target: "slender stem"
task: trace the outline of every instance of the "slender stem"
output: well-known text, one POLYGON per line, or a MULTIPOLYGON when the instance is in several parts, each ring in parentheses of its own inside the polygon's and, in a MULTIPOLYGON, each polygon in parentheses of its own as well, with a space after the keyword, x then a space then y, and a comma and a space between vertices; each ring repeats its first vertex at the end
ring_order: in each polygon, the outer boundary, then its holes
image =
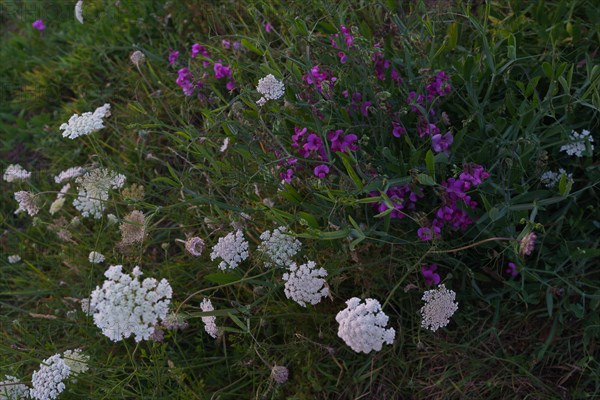
POLYGON ((494 238, 490 238, 482 240, 481 241, 464 246, 458 248, 446 250, 430 250, 429 253, 450 253, 457 252, 463 250, 480 245, 481 244, 492 241, 518 241, 518 239, 503 237, 492 237, 494 238))

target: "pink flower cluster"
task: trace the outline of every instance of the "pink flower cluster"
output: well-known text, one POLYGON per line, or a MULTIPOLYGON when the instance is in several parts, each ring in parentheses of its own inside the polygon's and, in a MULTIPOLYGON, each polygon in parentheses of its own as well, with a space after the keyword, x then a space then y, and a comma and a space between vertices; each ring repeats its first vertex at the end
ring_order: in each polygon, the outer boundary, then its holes
POLYGON ((439 269, 437 264, 433 264, 429 265, 424 264, 423 266, 422 264, 421 272, 425 281, 426 285, 430 286, 439 284, 441 279, 439 274, 435 272, 439 269))
MULTIPOLYGON (((229 90, 235 90, 235 84, 233 77, 232 68, 228 65, 224 65, 221 60, 215 61, 211 61, 211 55, 204 46, 197 43, 191 46, 191 60, 201 55, 204 59, 202 61, 202 67, 206 69, 213 65, 214 79, 219 80, 225 78, 227 82, 225 87, 229 90)), ((193 73, 187 68, 182 68, 178 70, 178 76, 176 80, 177 85, 179 85, 186 96, 193 96, 195 88, 204 88, 204 82, 198 79, 194 85, 195 78, 193 73)), ((170 51, 168 58, 169 64, 173 66, 180 55, 178 51, 170 51)), ((201 71, 201 79, 209 75, 205 71, 201 71)))
POLYGON ((319 65, 314 65, 311 69, 307 74, 303 76, 303 81, 309 85, 313 85, 317 90, 320 93, 327 96, 330 88, 329 84, 330 85, 338 79, 328 70, 321 70, 319 65), (324 92, 323 84, 327 85, 324 92))
POLYGON ((418 229, 418 235, 420 239, 426 241, 431 240, 440 236, 442 227, 447 226, 454 230, 464 230, 474 222, 462 207, 467 207, 473 209, 479 204, 466 193, 472 188, 481 184, 489 175, 482 166, 475 164, 471 164, 465 166, 458 179, 452 177, 440 184, 445 189, 442 198, 442 204, 437 210, 433 221, 430 226, 425 226, 418 229))
MULTIPOLYGON (((329 165, 323 164, 329 161, 325 145, 319 135, 314 132, 308 132, 308 128, 303 128, 295 127, 292 137, 292 148, 296 149, 299 156, 305 159, 312 159, 323 163, 316 166, 313 170, 314 176, 323 179, 330 173, 329 165)), ((342 152, 357 151, 359 148, 357 143, 358 137, 353 133, 344 134, 344 130, 332 130, 327 133, 327 138, 329 142, 329 147, 332 152, 342 152)), ((281 178, 289 184, 293 177, 295 172, 300 170, 302 166, 298 164, 298 158, 288 158, 287 160, 280 162, 280 166, 284 166, 285 170, 279 174, 281 178)))
MULTIPOLYGON (((385 193, 387 197, 391 200, 394 209, 390 214, 390 218, 395 219, 402 219, 406 217, 407 213, 412 211, 415 209, 417 201, 425 196, 420 191, 420 190, 413 185, 402 185, 389 188, 385 193)), ((389 209, 383 200, 382 202, 371 203, 371 207, 379 213, 381 213, 389 209)), ((379 196, 379 192, 370 192, 371 197, 379 196)))

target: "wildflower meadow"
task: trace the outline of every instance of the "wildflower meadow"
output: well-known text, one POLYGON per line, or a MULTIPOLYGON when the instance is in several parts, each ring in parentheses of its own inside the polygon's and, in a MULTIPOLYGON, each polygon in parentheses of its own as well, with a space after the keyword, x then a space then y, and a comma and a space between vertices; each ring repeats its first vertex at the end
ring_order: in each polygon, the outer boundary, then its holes
POLYGON ((378 0, 221 0, 0 0, 0 399, 600 399, 600 53, 600 8, 596 0, 378 0))

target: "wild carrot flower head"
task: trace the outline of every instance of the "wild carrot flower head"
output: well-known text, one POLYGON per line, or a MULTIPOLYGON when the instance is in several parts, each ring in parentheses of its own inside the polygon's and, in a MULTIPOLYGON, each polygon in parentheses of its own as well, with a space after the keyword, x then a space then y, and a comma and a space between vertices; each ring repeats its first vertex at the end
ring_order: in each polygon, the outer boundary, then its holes
POLYGON ((32 399, 43 400, 55 399, 65 388, 64 382, 71 374, 71 370, 58 353, 44 360, 37 371, 34 371, 32 377, 32 389, 30 389, 29 394, 32 399))
POLYGON ((29 397, 29 388, 25 385, 20 382, 15 376, 5 375, 5 380, 0 382, 0 399, 6 399, 10 400, 25 399, 29 397))
POLYGON ((258 105, 263 105, 266 100, 276 100, 280 98, 284 95, 285 90, 285 86, 282 81, 277 80, 271 73, 258 81, 258 85, 256 89, 263 97, 260 98, 265 100, 258 105))
POLYGON ((308 261, 308 263, 299 266, 294 262, 288 267, 288 271, 282 275, 285 282, 285 286, 284 290, 286 297, 291 299, 303 307, 306 307, 306 302, 314 305, 320 302, 322 297, 326 297, 329 293, 329 289, 326 285, 326 281, 323 278, 327 276, 327 271, 323 268, 316 268, 316 263, 313 261, 308 261))
POLYGON ((343 339, 345 343, 358 353, 362 352, 367 354, 373 351, 381 351, 383 343, 392 344, 395 337, 395 330, 392 328, 385 328, 388 322, 389 318, 382 310, 379 301, 371 298, 365 299, 364 305, 359 298, 354 297, 346 301, 347 307, 336 315, 336 320, 339 324, 338 332, 338 336, 343 339))
POLYGON ((213 248, 211 254, 211 260, 218 258, 222 259, 218 267, 222 270, 231 269, 235 268, 248 257, 248 243, 245 239, 241 231, 237 230, 236 232, 232 232, 223 238, 219 238, 218 243, 213 248))
POLYGON ((260 235, 261 243, 258 247, 258 251, 263 253, 267 257, 267 261, 265 261, 265 267, 269 268, 274 266, 279 267, 286 267, 292 263, 292 258, 301 250, 301 242, 293 236, 286 234, 287 230, 287 227, 281 226, 271 231, 267 230, 260 235))
POLYGON ((17 164, 10 164, 6 169, 3 178, 6 182, 10 182, 23 181, 27 180, 31 177, 31 173, 24 169, 21 165, 17 164))
POLYGON ((70 139, 74 139, 78 137, 92 133, 105 127, 103 121, 104 118, 110 116, 110 104, 105 104, 98 108, 93 112, 86 112, 81 115, 75 114, 71 116, 68 122, 61 125, 59 129, 64 131, 61 135, 70 139))
POLYGON ((129 246, 134 244, 143 242, 144 238, 146 237, 145 216, 143 212, 138 210, 134 210, 125 216, 120 228, 122 238, 120 244, 123 246, 129 246))
POLYGON ((14 193, 14 198, 19 204, 19 208, 15 211, 15 215, 21 212, 27 212, 30 216, 34 216, 38 213, 40 209, 38 205, 34 194, 30 192, 26 191, 19 191, 14 193))
POLYGON ((199 237, 190 237, 185 243, 185 247, 188 252, 192 255, 197 257, 201 255, 205 247, 205 243, 204 240, 199 237))
POLYGON ((573 130, 569 137, 570 143, 561 146, 560 151, 565 152, 569 155, 573 155, 577 157, 582 157, 587 154, 591 155, 594 148, 593 141, 594 143, 594 138, 591 136, 589 131, 584 129, 581 133, 579 133, 573 130))
POLYGON ((120 189, 125 183, 125 176, 104 168, 97 168, 86 173, 76 179, 78 185, 78 196, 73 202, 74 207, 79 210, 84 217, 92 217, 96 219, 100 219, 105 208, 104 204, 108 199, 109 189, 120 189))
POLYGON ((441 328, 446 326, 449 322, 449 318, 455 313, 458 308, 458 303, 454 302, 456 294, 455 292, 446 288, 444 284, 441 284, 435 289, 424 292, 422 299, 426 304, 421 309, 422 321, 421 326, 434 332, 441 328))
POLYGON ((278 384, 282 384, 285 383, 288 379, 289 373, 288 369, 284 366, 283 366, 276 365, 272 367, 271 374, 272 379, 278 384))
MULTIPOLYGON (((206 316, 201 318, 205 326, 205 330, 212 338, 217 338, 220 332, 218 328, 215 323, 217 318, 214 316, 206 316)), ((207 312, 214 311, 214 308, 210 299, 204 298, 200 305, 200 307, 203 312, 207 312)))

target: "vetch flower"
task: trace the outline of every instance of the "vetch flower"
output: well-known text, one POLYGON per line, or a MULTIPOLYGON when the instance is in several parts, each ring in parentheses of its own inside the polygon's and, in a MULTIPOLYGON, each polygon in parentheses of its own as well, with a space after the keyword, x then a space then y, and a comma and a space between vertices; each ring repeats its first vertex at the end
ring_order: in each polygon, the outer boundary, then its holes
POLYGON ((421 326, 434 332, 440 328, 445 327, 449 322, 449 318, 458 310, 458 303, 455 302, 456 293, 453 291, 446 288, 444 284, 441 284, 435 289, 424 292, 422 299, 426 303, 420 310, 422 317, 421 326))
POLYGON ((513 277, 515 277, 519 274, 516 264, 512 262, 508 262, 507 267, 505 270, 505 272, 513 277))
POLYGON ((339 324, 338 331, 338 336, 353 350, 358 353, 362 352, 367 354, 373 351, 380 351, 383 344, 392 344, 395 337, 395 330, 392 328, 385 328, 388 322, 389 318, 381 309, 380 301, 370 298, 366 298, 364 305, 359 298, 354 297, 345 302, 347 307, 336 314, 336 320, 339 324))
POLYGON ((39 31, 43 31, 46 28, 42 19, 38 19, 32 23, 32 27, 37 30, 39 31))
POLYGON ((113 341, 120 341, 134 335, 135 341, 148 340, 153 333, 158 322, 166 317, 172 294, 171 286, 166 279, 162 279, 160 282, 153 278, 147 278, 140 282, 139 278, 143 273, 137 265, 131 274, 122 274, 122 265, 110 266, 105 273, 106 278, 102 287, 98 287, 92 292, 90 300, 90 309, 93 313, 94 323, 101 329, 103 334, 113 341))
POLYGON ((329 293, 329 289, 326 285, 326 281, 323 278, 327 276, 327 271, 323 268, 316 268, 316 264, 313 260, 299 266, 293 262, 288 268, 288 272, 283 274, 283 279, 285 283, 284 291, 287 298, 290 298, 303 307, 306 307, 306 302, 314 305, 320 302, 322 297, 326 297, 329 293))
POLYGON ((249 256, 248 249, 248 243, 245 239, 241 231, 237 229, 236 233, 232 232, 226 236, 219 239, 217 244, 213 248, 211 254, 211 260, 215 260, 217 258, 221 258, 222 260, 219 264, 219 269, 223 270, 230 269, 234 269, 249 256))
POLYGON ((32 375, 32 387, 29 392, 31 398, 39 400, 47 400, 56 399, 61 392, 65 389, 64 381, 70 376, 71 372, 70 368, 61 357, 60 354, 56 354, 44 360, 37 371, 34 371, 32 375))
POLYGON ((179 51, 170 51, 169 54, 168 58, 168 62, 170 65, 174 65, 180 54, 179 51))
POLYGON ((324 179, 327 175, 329 172, 329 168, 327 165, 323 164, 321 165, 319 165, 314 168, 314 175, 319 178, 322 179, 324 179))
POLYGON ((435 271, 437 270, 438 266, 437 264, 433 264, 429 265, 423 265, 421 269, 421 272, 425 280, 426 285, 430 286, 439 284, 440 280, 440 276, 435 271))
POLYGON ((432 148, 435 152, 439 153, 443 152, 447 154, 450 147, 453 142, 453 135, 449 132, 443 135, 439 134, 432 135, 432 148))
MULTIPOLYGON (((215 323, 217 317, 213 316, 206 316, 201 318, 205 326, 205 331, 212 337, 216 339, 220 333, 215 323)), ((200 305, 201 310, 204 312, 210 312, 215 310, 210 299, 204 298, 200 305)))
POLYGON ((260 235, 261 243, 256 249, 266 255, 268 259, 265 263, 265 267, 269 268, 274 266, 279 267, 284 267, 292 263, 292 259, 301 249, 301 242, 293 236, 286 234, 287 230, 287 227, 281 226, 272 231, 267 230, 260 235))
POLYGON ((94 112, 86 112, 81 115, 75 114, 71 116, 68 122, 61 125, 59 129, 64 131, 61 135, 70 139, 74 139, 78 137, 92 133, 105 127, 103 123, 103 118, 110 116, 110 104, 107 103, 102 106, 97 108, 94 112))
POLYGON ((6 182, 10 182, 23 181, 27 180, 31 177, 31 173, 24 169, 21 165, 17 164, 10 164, 6 169, 3 178, 6 182))

